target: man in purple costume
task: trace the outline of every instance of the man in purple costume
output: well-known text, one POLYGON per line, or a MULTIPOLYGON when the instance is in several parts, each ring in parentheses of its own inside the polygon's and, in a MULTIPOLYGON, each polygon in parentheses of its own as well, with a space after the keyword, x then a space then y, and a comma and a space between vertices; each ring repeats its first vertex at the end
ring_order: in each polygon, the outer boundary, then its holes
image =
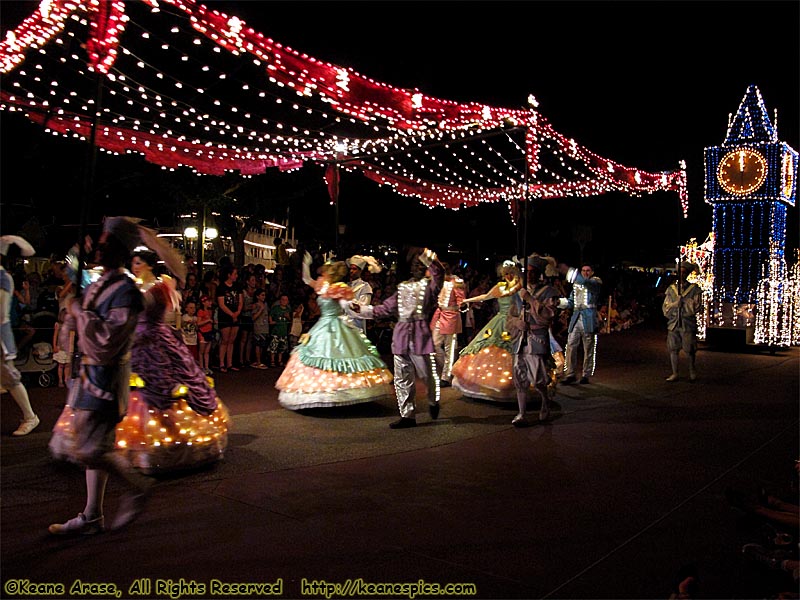
MULTIPOLYGON (((123 268, 135 246, 140 243, 137 221, 126 217, 106 218, 97 249, 97 260, 105 268, 102 277, 88 287, 81 302, 71 298, 68 309, 77 322, 78 346, 82 356, 79 378, 70 389, 68 403, 74 410, 74 437, 68 449, 63 452, 70 459, 85 466, 87 497, 85 508, 75 517, 64 522, 50 525, 49 533, 59 535, 91 535, 104 531, 103 501, 109 473, 120 475, 130 488, 123 496, 112 529, 117 529, 130 523, 142 510, 150 480, 134 470, 123 456, 114 450, 115 431, 127 408, 130 373, 130 351, 138 316, 143 309, 142 294, 123 268)), ((58 438, 55 434, 50 444, 53 451, 58 438)))
POLYGON ((361 318, 367 319, 398 318, 393 333, 391 346, 394 357, 394 383, 400 415, 400 419, 390 424, 393 429, 416 427, 415 406, 416 376, 424 380, 428 391, 428 408, 432 419, 438 419, 440 390, 430 323, 444 279, 444 268, 433 251, 425 249, 408 253, 411 264, 411 278, 399 284, 396 292, 379 305, 359 305, 351 302, 350 308, 361 318), (426 268, 430 275, 430 280, 426 276, 426 268))
POLYGON ((546 421, 550 414, 547 389, 548 375, 548 367, 547 362, 551 354, 549 331, 553 321, 559 296, 557 290, 544 282, 543 277, 548 261, 537 255, 531 255, 527 260, 527 272, 528 276, 527 289, 518 292, 524 303, 521 315, 513 307, 509 315, 519 321, 517 337, 513 344, 514 355, 513 370, 513 380, 516 391, 519 411, 511 423, 516 427, 526 427, 528 423, 525 416, 529 390, 532 385, 541 399, 539 421, 546 421))

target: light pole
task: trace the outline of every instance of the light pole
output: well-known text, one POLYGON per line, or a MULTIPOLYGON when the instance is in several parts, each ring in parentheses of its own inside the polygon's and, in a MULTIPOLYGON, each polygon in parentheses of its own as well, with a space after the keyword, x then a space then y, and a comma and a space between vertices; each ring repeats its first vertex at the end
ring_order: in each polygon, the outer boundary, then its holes
POLYGON ((204 266, 204 249, 206 240, 212 240, 218 238, 218 232, 216 228, 207 226, 206 219, 206 209, 204 205, 202 213, 201 227, 200 231, 194 226, 185 227, 184 234, 185 239, 196 240, 199 238, 199 243, 198 252, 199 256, 198 269, 198 281, 202 282, 204 266))

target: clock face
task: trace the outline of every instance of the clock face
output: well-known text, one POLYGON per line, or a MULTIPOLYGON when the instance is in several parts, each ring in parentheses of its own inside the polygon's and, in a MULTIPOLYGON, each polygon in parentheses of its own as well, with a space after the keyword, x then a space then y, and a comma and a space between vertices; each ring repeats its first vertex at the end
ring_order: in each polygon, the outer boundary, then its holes
POLYGON ((795 168, 792 154, 786 152, 783 157, 782 168, 782 179, 783 185, 782 189, 784 197, 791 197, 794 184, 794 174, 795 168))
POLYGON ((742 195, 752 193, 762 185, 766 177, 767 167, 766 161, 760 153, 750 148, 740 148, 730 152, 723 157, 718 168, 718 180, 723 189, 731 194, 742 195))

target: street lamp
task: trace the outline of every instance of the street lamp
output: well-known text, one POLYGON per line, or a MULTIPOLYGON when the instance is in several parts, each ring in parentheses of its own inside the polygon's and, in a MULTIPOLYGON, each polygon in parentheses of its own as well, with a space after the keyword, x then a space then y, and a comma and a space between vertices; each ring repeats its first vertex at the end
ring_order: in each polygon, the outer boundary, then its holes
MULTIPOLYGON (((212 240, 218 238, 218 232, 216 228, 212 227, 205 227, 203 232, 203 236, 205 240, 212 240)), ((183 235, 188 239, 194 240, 198 238, 199 234, 198 229, 192 226, 189 226, 184 229, 183 235)))
POLYGON ((191 240, 196 240, 200 237, 199 244, 198 280, 202 282, 204 263, 204 248, 206 240, 215 240, 218 236, 218 230, 212 225, 206 223, 206 212, 204 206, 202 217, 202 227, 200 231, 194 226, 189 226, 184 229, 184 238, 191 240))

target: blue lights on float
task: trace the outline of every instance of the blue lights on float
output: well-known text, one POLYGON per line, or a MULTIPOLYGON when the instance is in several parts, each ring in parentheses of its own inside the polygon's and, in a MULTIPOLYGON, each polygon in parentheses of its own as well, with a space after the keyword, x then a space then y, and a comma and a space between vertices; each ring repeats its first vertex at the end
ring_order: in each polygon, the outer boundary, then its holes
POLYGON ((722 327, 754 327, 754 342, 780 346, 800 343, 800 320, 796 318, 800 310, 800 283, 795 276, 797 269, 787 269, 785 253, 787 218, 787 207, 796 206, 798 153, 786 143, 778 140, 777 113, 771 121, 760 92, 754 84, 747 89, 734 117, 729 119, 726 137, 721 146, 705 148, 705 201, 713 207, 713 297, 711 305, 710 323, 722 327))

